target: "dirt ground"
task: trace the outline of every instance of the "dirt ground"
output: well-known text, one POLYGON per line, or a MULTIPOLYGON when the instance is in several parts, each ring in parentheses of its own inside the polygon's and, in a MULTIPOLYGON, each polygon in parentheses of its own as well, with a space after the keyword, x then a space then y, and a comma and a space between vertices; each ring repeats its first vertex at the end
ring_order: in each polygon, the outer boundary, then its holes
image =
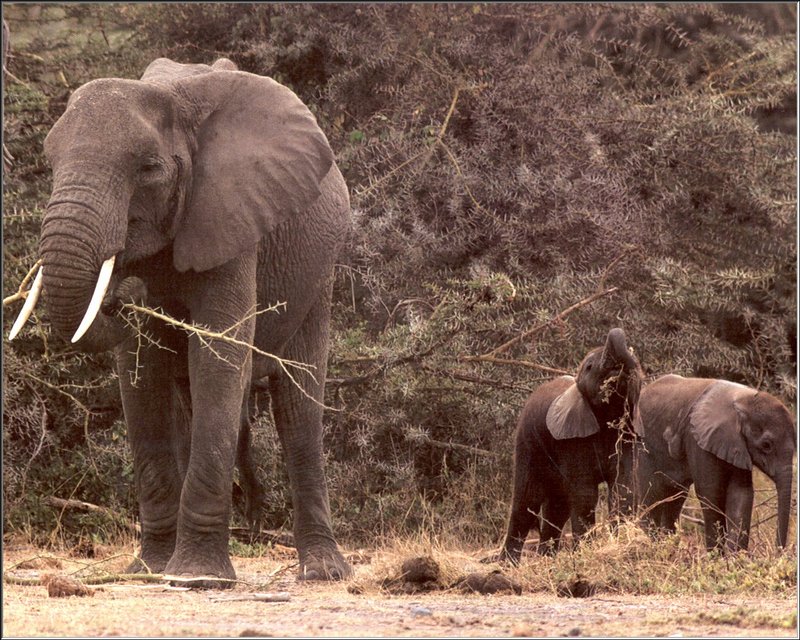
MULTIPOLYGON (((623 596, 603 594, 586 598, 564 598, 542 593, 515 595, 469 595, 452 591, 400 596, 383 594, 377 587, 359 595, 348 592, 348 583, 305 583, 295 580, 296 568, 279 560, 267 558, 233 558, 239 579, 248 582, 228 591, 176 591, 159 584, 124 583, 99 585, 91 597, 50 597, 45 586, 3 585, 3 637, 82 637, 115 636, 231 637, 246 636, 287 637, 538 637, 586 636, 610 637, 798 637, 796 597, 713 596, 672 598, 649 596, 623 596), (288 592, 288 602, 267 602, 244 599, 263 592, 288 592)), ((49 567, 40 560, 36 569, 14 569, 14 576, 36 577, 48 573, 70 573, 80 566, 66 560, 49 567)), ((38 553, 31 549, 4 553, 4 569, 38 553)), ((356 576, 370 568, 356 565, 356 576)))

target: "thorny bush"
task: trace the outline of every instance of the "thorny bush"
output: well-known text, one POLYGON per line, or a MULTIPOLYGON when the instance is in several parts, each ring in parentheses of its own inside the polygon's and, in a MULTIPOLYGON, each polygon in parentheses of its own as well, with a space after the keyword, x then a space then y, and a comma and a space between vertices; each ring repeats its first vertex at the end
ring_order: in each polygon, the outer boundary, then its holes
MULTIPOLYGON (((490 544, 500 539, 507 511, 514 423, 529 390, 550 376, 569 372, 615 326, 623 327, 649 377, 669 373, 727 378, 768 390, 792 405, 796 395, 795 194, 795 8, 785 6, 543 4, 201 4, 69 6, 63 11, 89 35, 68 49, 49 49, 41 38, 20 46, 9 67, 20 80, 7 83, 5 128, 16 162, 4 185, 14 218, 5 217, 6 293, 12 292, 36 256, 36 236, 47 189, 40 142, 69 92, 90 78, 111 73, 134 78, 155 55, 206 63, 227 55, 246 71, 269 75, 295 89, 326 130, 351 190, 353 233, 337 270, 327 405, 325 439, 336 529, 352 544, 425 527, 459 529, 467 540, 490 544)), ((53 343, 46 327, 5 348, 6 364, 5 442, 7 478, 26 472, 27 491, 38 494, 61 490, 91 501, 109 498, 73 477, 55 477, 44 462, 76 460, 95 430, 119 423, 120 411, 85 430, 73 428, 90 394, 68 401, 57 368, 30 368, 40 353, 54 353, 83 380, 95 379, 97 359, 81 359, 53 343), (37 370, 45 384, 30 385, 27 370, 37 370), (41 432, 49 445, 32 460, 41 432)), ((289 520, 288 491, 273 432, 264 425, 256 433, 262 479, 271 488, 267 524, 277 527, 289 520)), ((5 482, 6 505, 23 507, 20 481, 5 482)), ((11 34, 27 26, 21 9, 11 34)))

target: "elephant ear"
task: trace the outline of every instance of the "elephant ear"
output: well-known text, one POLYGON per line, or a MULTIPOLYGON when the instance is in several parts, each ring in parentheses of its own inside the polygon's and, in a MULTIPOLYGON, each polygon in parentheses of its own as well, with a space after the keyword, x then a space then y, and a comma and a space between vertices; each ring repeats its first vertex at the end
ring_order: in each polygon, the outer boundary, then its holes
POLYGON ((741 469, 752 470, 752 461, 742 434, 737 403, 750 395, 754 395, 756 391, 745 386, 725 381, 716 381, 708 387, 694 403, 689 415, 689 428, 698 445, 704 450, 741 469))
POLYGON ((184 112, 196 130, 197 146, 193 156, 192 187, 184 214, 177 217, 174 231, 173 260, 177 271, 204 271, 225 263, 256 244, 281 222, 310 208, 320 195, 320 185, 333 163, 333 153, 313 114, 291 90, 269 78, 244 72, 227 70, 216 64, 213 71, 179 78, 173 84, 177 96, 185 98, 184 112))
POLYGON ((600 431, 600 427, 589 404, 580 392, 577 385, 573 383, 569 388, 556 398, 549 408, 546 417, 546 426, 554 438, 558 440, 585 437, 592 435, 600 431))

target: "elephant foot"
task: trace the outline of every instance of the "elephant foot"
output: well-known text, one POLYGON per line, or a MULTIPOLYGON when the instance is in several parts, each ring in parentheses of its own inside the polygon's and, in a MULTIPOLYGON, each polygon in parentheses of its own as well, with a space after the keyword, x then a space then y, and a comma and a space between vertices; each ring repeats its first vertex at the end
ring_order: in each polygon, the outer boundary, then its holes
POLYGON ((148 560, 144 558, 135 558, 128 566, 125 570, 125 573, 132 574, 162 573, 167 564, 167 560, 152 559, 148 560))
POLYGON ((144 544, 139 557, 135 558, 127 568, 126 573, 136 574, 141 573, 162 573, 167 565, 173 553, 174 547, 174 537, 171 542, 163 548, 152 548, 153 545, 144 544))
POLYGON ((214 558, 193 558, 182 557, 176 552, 164 568, 164 579, 169 581, 172 586, 181 586, 199 589, 221 589, 234 588, 236 581, 236 574, 227 554, 214 558))
POLYGON ((170 586, 186 587, 192 589, 220 590, 225 589, 230 589, 235 586, 236 580, 219 578, 212 576, 180 576, 168 574, 164 574, 164 579, 169 582, 170 586))
POLYGON ((337 549, 331 550, 314 550, 301 555, 300 570, 298 580, 342 580, 348 578, 352 575, 352 568, 337 549))
POLYGON ((507 549, 503 549, 499 552, 480 559, 480 563, 485 564, 496 564, 518 566, 520 562, 521 553, 519 552, 510 551, 507 549))

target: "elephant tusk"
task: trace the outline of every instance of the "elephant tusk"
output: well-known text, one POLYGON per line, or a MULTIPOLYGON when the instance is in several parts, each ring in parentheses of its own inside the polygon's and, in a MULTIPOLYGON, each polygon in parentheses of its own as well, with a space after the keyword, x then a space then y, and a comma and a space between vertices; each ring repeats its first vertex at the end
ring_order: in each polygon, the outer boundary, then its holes
POLYGON ((18 334, 31 315, 40 295, 42 288, 43 272, 43 268, 40 267, 29 291, 19 315, 16 320, 9 333, 8 340, 12 341, 18 334))
POLYGON ((73 343, 78 342, 83 336, 92 324, 96 317, 99 311, 101 306, 112 275, 116 256, 113 256, 104 262, 101 268, 93 295, 82 320, 71 341, 73 343))

